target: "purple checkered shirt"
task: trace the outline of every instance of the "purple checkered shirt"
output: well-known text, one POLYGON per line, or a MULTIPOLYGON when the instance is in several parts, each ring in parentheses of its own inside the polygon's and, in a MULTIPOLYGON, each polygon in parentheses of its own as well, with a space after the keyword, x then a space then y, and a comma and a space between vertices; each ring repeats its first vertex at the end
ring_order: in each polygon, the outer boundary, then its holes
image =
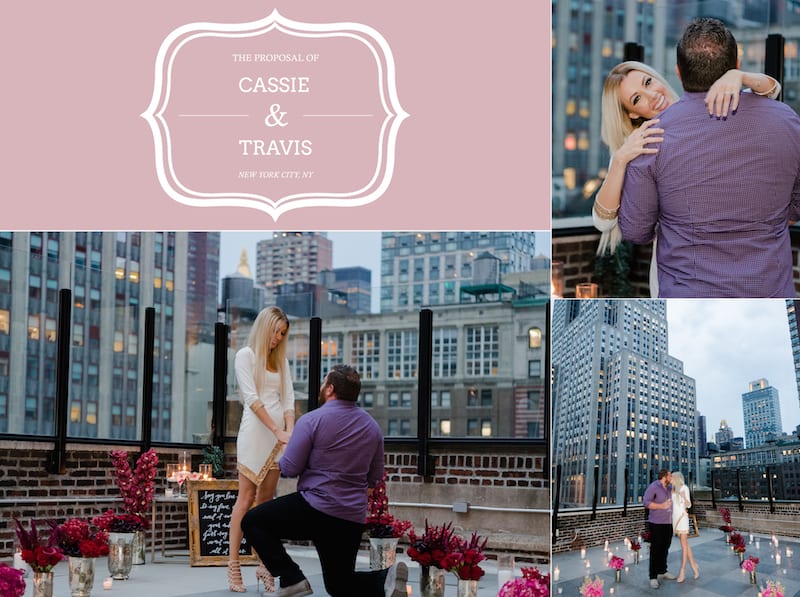
POLYGON ((795 297, 792 276, 792 258, 788 222, 800 219, 800 117, 784 103, 742 92, 737 112, 726 119, 710 118, 704 103, 705 93, 686 93, 661 115, 659 127, 666 129, 657 154, 639 156, 628 164, 619 215, 619 225, 623 238, 637 244, 646 244, 658 234, 657 255, 659 297, 795 297))

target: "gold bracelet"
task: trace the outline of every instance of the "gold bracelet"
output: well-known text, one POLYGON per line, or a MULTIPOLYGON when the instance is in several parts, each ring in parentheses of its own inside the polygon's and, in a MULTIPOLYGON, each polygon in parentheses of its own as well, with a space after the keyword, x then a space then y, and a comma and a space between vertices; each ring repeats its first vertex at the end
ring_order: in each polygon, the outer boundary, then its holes
POLYGON ((778 84, 778 80, 775 80, 774 84, 771 86, 769 90, 762 92, 758 92, 760 91, 753 90, 754 93, 761 96, 768 96, 774 92, 778 84))
POLYGON ((618 207, 612 210, 605 207, 596 200, 595 200, 594 204, 594 208, 598 215, 601 219, 610 220, 616 218, 620 207, 618 207))

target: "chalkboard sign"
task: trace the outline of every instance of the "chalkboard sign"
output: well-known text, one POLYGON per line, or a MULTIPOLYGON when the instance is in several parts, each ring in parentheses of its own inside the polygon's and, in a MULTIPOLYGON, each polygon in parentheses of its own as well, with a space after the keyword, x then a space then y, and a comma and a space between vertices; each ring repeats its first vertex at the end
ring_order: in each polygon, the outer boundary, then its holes
MULTIPOLYGON (((238 480, 193 481, 189 480, 187 484, 190 539, 190 565, 195 566, 205 566, 226 565, 228 561, 229 541, 229 522, 232 509, 237 497, 238 489, 238 480)), ((242 563, 257 563, 257 557, 244 539, 240 549, 240 559, 242 563)))
POLYGON ((688 536, 693 537, 699 536, 699 528, 697 524, 697 520, 696 515, 692 514, 688 514, 689 527, 688 536))

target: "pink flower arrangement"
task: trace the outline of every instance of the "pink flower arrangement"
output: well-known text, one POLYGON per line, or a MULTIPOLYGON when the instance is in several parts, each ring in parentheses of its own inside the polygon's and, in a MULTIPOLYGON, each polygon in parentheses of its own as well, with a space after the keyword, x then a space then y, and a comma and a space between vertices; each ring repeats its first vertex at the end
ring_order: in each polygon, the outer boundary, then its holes
POLYGON ((64 559, 63 551, 55 543, 55 536, 51 532, 46 544, 40 535, 36 526, 35 520, 31 520, 31 530, 27 532, 17 519, 14 519, 16 524, 16 533, 19 540, 21 551, 21 556, 24 561, 29 564, 34 572, 51 572, 54 566, 64 559))
POLYGON ((452 522, 443 525, 430 527, 426 518, 424 533, 419 537, 412 528, 408 533, 410 544, 407 550, 409 557, 423 566, 434 566, 443 569, 442 560, 450 553, 458 539, 452 532, 452 522))
POLYGON ((745 570, 749 572, 754 572, 756 569, 760 561, 757 557, 750 556, 750 557, 742 562, 741 567, 745 570))
POLYGON ((608 566, 611 568, 618 571, 624 569, 624 559, 621 557, 615 555, 611 557, 608 566))
POLYGON ((57 544, 67 556, 93 558, 107 556, 109 552, 108 543, 108 535, 106 531, 91 527, 88 521, 76 518, 71 518, 61 525, 53 525, 53 532, 57 544))
POLYGON ((446 555, 442 561, 442 568, 448 571, 455 573, 458 578, 464 580, 479 580, 486 572, 480 567, 479 563, 487 558, 483 552, 486 545, 488 538, 482 540, 474 531, 469 541, 458 538, 454 543, 450 553, 446 555))
POLYGON ((25 591, 26 584, 23 578, 25 573, 24 571, 11 567, 4 563, 0 563, 0 595, 7 597, 22 597, 25 591))
POLYGON ((783 585, 779 582, 770 580, 766 580, 766 588, 762 590, 762 597, 784 597, 785 589, 783 585))
POLYGON ((603 589, 603 580, 598 577, 592 580, 587 576, 584 581, 579 590, 583 597, 603 597, 604 592, 603 589))
POLYGON ((721 526, 718 528, 724 532, 729 533, 733 532, 734 528, 732 525, 732 521, 730 512, 729 508, 725 507, 720 507, 719 511, 725 523, 726 524, 721 526))
POLYGON ((367 531, 372 538, 395 538, 402 537, 412 526, 410 521, 397 519, 389 511, 389 504, 386 490, 385 473, 384 476, 373 489, 368 500, 368 512, 366 520, 367 531))
POLYGON ((120 450, 115 450, 110 453, 115 470, 116 481, 123 499, 125 512, 140 516, 147 512, 154 495, 154 481, 157 472, 158 456, 152 448, 142 454, 137 460, 135 470, 131 471, 127 452, 120 450))
POLYGON ((109 509, 105 511, 102 515, 92 518, 90 522, 103 531, 108 532, 129 533, 144 530, 149 525, 149 521, 146 517, 133 514, 118 514, 109 509))
POLYGON ((497 597, 549 597, 550 593, 550 575, 543 575, 536 567, 522 567, 522 578, 515 578, 504 583, 499 592, 497 597))

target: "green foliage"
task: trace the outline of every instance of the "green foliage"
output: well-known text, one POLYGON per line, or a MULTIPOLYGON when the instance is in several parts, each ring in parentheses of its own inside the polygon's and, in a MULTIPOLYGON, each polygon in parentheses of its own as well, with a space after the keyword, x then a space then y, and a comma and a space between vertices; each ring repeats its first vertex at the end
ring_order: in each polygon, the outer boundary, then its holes
POLYGON ((595 281, 600 284, 604 297, 632 297, 634 293, 630 279, 631 263, 633 256, 633 249, 630 243, 623 241, 618 245, 613 254, 608 248, 603 255, 595 257, 594 276, 595 281))
POLYGON ((201 452, 201 463, 206 464, 211 464, 213 477, 218 479, 224 477, 224 452, 219 446, 211 445, 204 446, 201 452))

